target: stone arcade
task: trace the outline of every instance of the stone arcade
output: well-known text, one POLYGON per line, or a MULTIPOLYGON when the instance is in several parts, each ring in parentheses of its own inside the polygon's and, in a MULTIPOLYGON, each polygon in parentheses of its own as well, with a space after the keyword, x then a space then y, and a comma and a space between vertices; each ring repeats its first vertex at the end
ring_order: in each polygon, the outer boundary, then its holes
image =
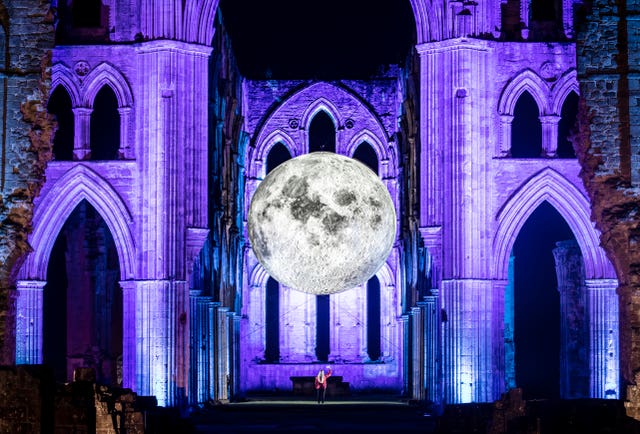
POLYGON ((639 59, 608 67, 588 55, 591 49, 610 54, 616 41, 593 37, 618 10, 604 16, 593 7, 585 35, 577 39, 573 16, 583 10, 581 2, 557 1, 554 14, 541 13, 541 1, 492 0, 484 2, 406 0, 415 30, 414 49, 404 65, 391 66, 370 79, 320 80, 247 79, 239 74, 217 0, 172 0, 57 2, 56 34, 53 42, 53 15, 46 2, 17 2, 40 12, 27 16, 20 7, 8 11, 0 1, 5 127, 2 146, 2 359, 5 364, 49 364, 59 380, 69 380, 75 367, 95 367, 99 381, 126 386, 141 395, 153 395, 164 407, 238 398, 253 393, 291 391, 291 377, 312 375, 319 363, 328 364, 357 392, 381 392, 441 403, 489 402, 516 385, 551 384, 535 393, 565 398, 622 398, 640 364, 637 354, 637 248, 625 241, 637 225, 637 215, 609 215, 617 200, 637 204, 638 149, 628 130, 636 119, 630 110, 599 115, 601 97, 626 101, 617 83, 636 93, 636 82, 626 76, 639 59), (281 286, 258 264, 247 238, 246 217, 251 196, 265 175, 285 159, 322 149, 360 159, 380 176, 397 208, 397 239, 385 266, 363 286, 332 296, 311 296, 281 286), (553 378, 530 377, 524 358, 543 347, 526 348, 522 330, 551 322, 552 356, 540 366, 553 378), (569 137, 582 91, 594 113, 592 126, 583 123, 576 159, 569 137), (537 274, 552 274, 552 283, 526 278, 528 252, 551 259, 537 274), (522 305, 532 291, 550 313, 537 317, 522 305), (626 138, 618 155, 612 138, 602 134, 601 121, 626 138), (52 155, 48 153, 51 133, 44 107, 58 120, 52 155), (29 48, 20 32, 40 34, 41 44, 29 48), (551 228, 544 248, 530 240, 542 229, 551 228), (616 175, 630 196, 601 180, 616 175), (20 56, 22 46, 34 51, 34 59, 20 56), (616 226, 630 216, 636 224, 616 226))

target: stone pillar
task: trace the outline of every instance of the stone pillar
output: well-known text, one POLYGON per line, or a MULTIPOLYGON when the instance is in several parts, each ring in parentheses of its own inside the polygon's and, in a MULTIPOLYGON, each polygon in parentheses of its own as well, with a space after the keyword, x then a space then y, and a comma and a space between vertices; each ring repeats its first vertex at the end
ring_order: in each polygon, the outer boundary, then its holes
POLYGON ((213 388, 211 372, 211 366, 214 358, 213 347, 213 332, 211 318, 212 312, 212 308, 220 304, 214 302, 212 297, 202 295, 202 291, 196 290, 192 290, 189 295, 191 316, 189 316, 191 329, 190 339, 191 343, 190 366, 190 391, 189 398, 191 404, 199 404, 209 401, 213 396, 213 388))
POLYGON ((411 379, 412 365, 411 355, 413 350, 411 346, 411 339, 410 316, 407 314, 402 314, 399 319, 402 327, 402 333, 404 353, 403 356, 402 369, 405 374, 403 376, 403 394, 411 397, 411 389, 412 383, 411 379))
POLYGON ((521 30, 521 35, 524 40, 528 39, 529 32, 530 4, 530 0, 520 0, 520 22, 522 27, 521 30))
POLYGON ((492 334, 493 345, 492 346, 494 375, 493 376, 493 388, 494 396, 499 396, 507 390, 511 389, 516 387, 515 378, 515 360, 514 327, 515 313, 513 304, 514 290, 513 265, 514 257, 512 256, 509 263, 509 274, 507 280, 495 280, 492 282, 493 306, 492 312, 493 317, 492 334))
POLYGON ((587 348, 589 347, 588 318, 585 293, 583 286, 584 278, 584 269, 582 257, 579 246, 575 240, 557 242, 553 252, 555 263, 560 301, 560 397, 566 399, 572 399, 585 398, 589 396, 589 365, 587 357, 587 348))
POLYGON ((214 340, 215 352, 215 356, 214 360, 215 366, 215 378, 214 397, 215 401, 228 400, 229 398, 228 388, 230 380, 229 357, 230 359, 230 343, 229 316, 228 318, 229 308, 225 307, 218 307, 215 311, 215 336, 214 340))
POLYGON ((555 115, 547 115, 538 117, 540 118, 542 130, 542 146, 543 154, 548 157, 555 157, 558 144, 558 125, 562 117, 555 115))
POLYGON ((440 381, 441 377, 440 372, 439 354, 440 350, 439 340, 440 314, 438 294, 438 289, 431 289, 431 295, 424 297, 424 323, 425 339, 424 343, 425 353, 425 374, 426 378, 425 395, 425 399, 434 402, 441 402, 440 385, 440 381))
POLYGON ((78 107, 73 108, 74 118, 74 160, 85 160, 90 153, 90 127, 91 115, 93 108, 78 107))
POLYGON ((202 297, 202 290, 190 290, 190 380, 190 404, 193 405, 208 401, 208 389, 207 385, 208 375, 208 371, 206 363, 209 349, 207 345, 208 326, 207 315, 208 311, 206 303, 210 297, 202 297))
POLYGON ((498 398, 493 390, 494 383, 492 333, 492 282, 487 280, 466 279, 442 281, 441 293, 444 315, 443 319, 444 325, 442 354, 443 374, 443 399, 448 403, 490 402, 498 398))
POLYGON ((135 148, 133 145, 134 141, 130 140, 129 134, 131 118, 132 108, 130 107, 119 107, 118 111, 120 115, 120 150, 121 158, 128 159, 135 159, 135 148))
POLYGON ((189 360, 189 295, 186 282, 190 275, 196 240, 203 241, 207 225, 207 124, 208 78, 211 47, 168 40, 156 40, 143 43, 136 48, 139 68, 145 72, 140 77, 139 85, 144 89, 144 110, 136 116, 138 122, 145 127, 136 132, 137 142, 143 147, 135 152, 142 181, 139 200, 144 204, 141 211, 138 239, 140 252, 139 281, 137 298, 139 350, 137 356, 136 370, 139 376, 140 393, 155 395, 161 405, 179 405, 187 393, 189 360), (183 80, 187 72, 190 80, 183 80))
POLYGON ((589 356, 590 386, 589 396, 593 398, 619 399, 620 395, 619 384, 619 343, 618 326, 619 310, 618 297, 616 291, 618 284, 617 279, 587 279, 586 284, 589 312, 589 344, 590 352, 589 356))
POLYGON ((503 158, 510 156, 511 145, 512 139, 512 124, 514 117, 513 115, 503 114, 500 117, 500 127, 501 131, 500 142, 500 147, 498 156, 503 158))
POLYGON ((140 394, 157 396, 159 405, 166 406, 174 405, 178 387, 183 387, 182 381, 177 370, 177 364, 181 362, 176 352, 180 345, 181 338, 176 324, 179 320, 181 310, 179 301, 185 282, 180 282, 165 280, 146 281, 138 280, 136 284, 136 364, 135 362, 137 388, 134 389, 140 394))
POLYGON ((122 367, 123 387, 136 390, 136 353, 137 349, 136 320, 137 312, 136 308, 137 292, 137 286, 136 281, 128 280, 130 281, 120 281, 119 283, 122 290, 122 304, 123 325, 122 348, 123 352, 122 357, 122 367))
POLYGON ((206 344, 208 348, 206 363, 208 370, 208 385, 206 393, 209 399, 215 399, 216 390, 217 386, 216 381, 217 366, 216 359, 217 355, 216 351, 217 335, 216 337, 217 316, 217 312, 220 306, 220 302, 209 301, 211 302, 206 303, 207 317, 206 316, 208 334, 206 337, 206 344))
POLYGON ((228 317, 230 333, 229 341, 230 341, 229 353, 230 361, 229 366, 230 372, 229 376, 230 382, 228 390, 230 395, 229 398, 232 399, 239 396, 241 380, 240 381, 241 365, 240 353, 241 323, 241 315, 235 312, 228 312, 228 317))
POLYGON ((41 364, 43 360, 43 338, 42 334, 43 318, 43 291, 46 281, 24 280, 20 280, 16 282, 17 289, 16 312, 16 364, 41 364))
POLYGON ((423 302, 418 302, 416 307, 412 307, 411 311, 412 339, 411 345, 412 351, 412 382, 411 399, 418 400, 425 400, 424 359, 425 354, 424 339, 425 335, 424 330, 425 323, 424 319, 423 302))

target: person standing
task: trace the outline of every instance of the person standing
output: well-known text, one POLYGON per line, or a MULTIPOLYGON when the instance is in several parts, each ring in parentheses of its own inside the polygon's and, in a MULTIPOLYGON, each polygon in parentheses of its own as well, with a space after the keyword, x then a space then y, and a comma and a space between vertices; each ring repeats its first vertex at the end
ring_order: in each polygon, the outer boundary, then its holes
POLYGON ((324 403, 326 394, 327 383, 327 379, 332 375, 332 371, 330 367, 328 367, 328 373, 325 374, 324 369, 320 369, 318 373, 315 378, 315 386, 317 393, 317 397, 318 403, 324 403))

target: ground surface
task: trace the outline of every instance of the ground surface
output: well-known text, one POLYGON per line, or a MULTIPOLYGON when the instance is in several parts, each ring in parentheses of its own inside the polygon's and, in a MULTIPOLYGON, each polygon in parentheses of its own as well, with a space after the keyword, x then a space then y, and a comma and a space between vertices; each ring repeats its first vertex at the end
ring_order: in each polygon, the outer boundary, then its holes
POLYGON ((365 400, 352 399, 346 400, 330 400, 321 405, 310 398, 282 398, 265 400, 257 398, 243 402, 207 407, 191 415, 190 419, 196 433, 236 434, 273 432, 286 433, 325 433, 329 434, 346 433, 381 433, 385 432, 404 433, 426 433, 435 432, 436 420, 421 407, 411 405, 399 400, 377 399, 369 397, 365 400))

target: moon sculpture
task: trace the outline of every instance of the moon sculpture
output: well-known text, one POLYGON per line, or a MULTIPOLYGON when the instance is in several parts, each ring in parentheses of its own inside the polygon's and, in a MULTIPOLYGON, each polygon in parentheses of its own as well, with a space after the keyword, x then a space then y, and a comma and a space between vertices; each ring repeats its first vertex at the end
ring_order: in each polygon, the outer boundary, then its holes
POLYGON ((396 214, 389 192, 376 174, 357 160, 329 152, 317 152, 300 156, 282 163, 266 176, 253 195, 248 216, 248 231, 253 250, 258 260, 272 277, 284 285, 303 292, 321 295, 335 293, 360 285, 376 273, 387 258, 394 243, 396 231, 396 214))

